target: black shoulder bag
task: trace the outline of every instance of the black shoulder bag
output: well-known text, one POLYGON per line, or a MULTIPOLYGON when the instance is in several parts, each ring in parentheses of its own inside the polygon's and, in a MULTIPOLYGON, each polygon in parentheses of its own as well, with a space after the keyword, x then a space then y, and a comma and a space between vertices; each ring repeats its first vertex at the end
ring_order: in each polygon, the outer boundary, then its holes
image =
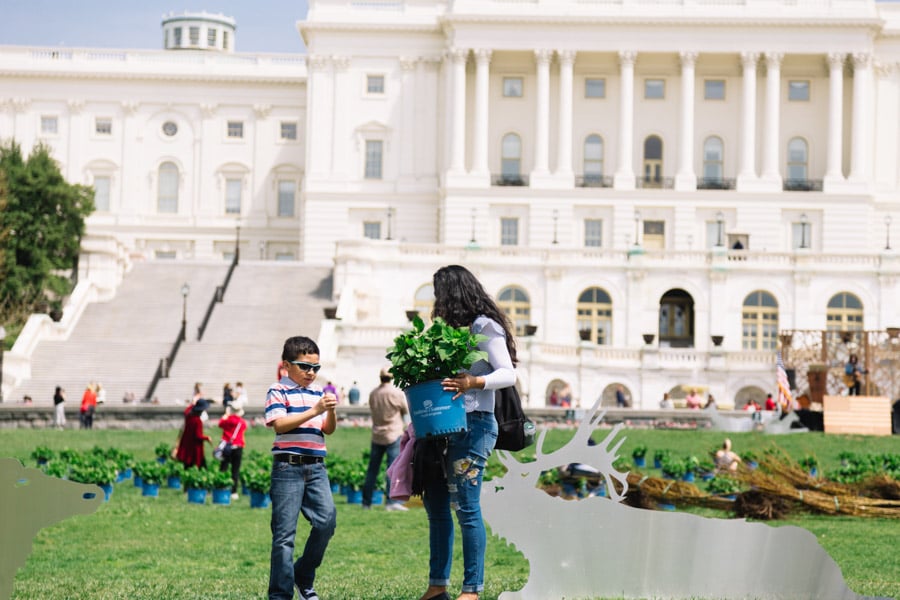
POLYGON ((494 449, 512 451, 519 451, 529 446, 534 442, 535 426, 525 415, 522 407, 520 397, 515 385, 497 390, 496 389, 494 413, 498 424, 498 437, 494 449))

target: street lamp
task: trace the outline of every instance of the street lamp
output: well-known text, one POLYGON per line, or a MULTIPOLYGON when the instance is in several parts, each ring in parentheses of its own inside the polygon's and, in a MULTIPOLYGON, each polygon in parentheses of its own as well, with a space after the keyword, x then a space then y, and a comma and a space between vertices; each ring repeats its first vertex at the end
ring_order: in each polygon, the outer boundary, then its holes
POLYGON ((5 349, 5 339, 6 331, 4 327, 0 324, 0 403, 4 402, 3 395, 2 387, 3 379, 3 357, 5 349))
POLYGON ((259 255, 259 259, 262 260, 265 258, 266 245, 265 241, 260 240, 258 243, 259 255))
POLYGON ((892 218, 889 214, 884 217, 884 221, 886 229, 886 241, 885 250, 891 250, 890 239, 890 229, 892 218))
POLYGON ((557 235, 558 209, 553 209, 553 237, 552 244, 558 244, 557 235))
POLYGON ((801 239, 800 248, 804 249, 808 248, 807 234, 808 220, 806 213, 802 213, 799 218, 800 218, 801 230, 801 239))
POLYGON ((181 293, 183 297, 183 313, 181 333, 181 338, 182 342, 186 342, 186 304, 188 296, 190 292, 190 287, 188 283, 184 283, 181 288, 181 293))
POLYGON ((392 219, 394 212, 394 208, 389 206, 387 209, 387 235, 386 240, 392 240, 392 219))
POLYGON ((471 210, 471 233, 470 244, 477 244, 476 235, 476 224, 477 208, 473 206, 471 210))
POLYGON ((724 244, 724 214, 720 211, 716 213, 717 233, 717 238, 716 247, 722 247, 724 244))
POLYGON ((235 254, 235 262, 239 261, 240 237, 240 221, 236 219, 236 231, 235 254))
POLYGON ((639 230, 639 226, 641 218, 641 214, 639 210, 635 210, 634 215, 635 230, 634 235, 634 246, 640 246, 639 230))

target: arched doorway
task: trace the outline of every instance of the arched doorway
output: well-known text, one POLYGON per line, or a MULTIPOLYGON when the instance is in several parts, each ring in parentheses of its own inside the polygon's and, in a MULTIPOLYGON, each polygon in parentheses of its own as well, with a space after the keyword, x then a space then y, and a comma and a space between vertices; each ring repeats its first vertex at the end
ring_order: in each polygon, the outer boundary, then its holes
POLYGON ((567 408, 571 407, 572 402, 571 391, 571 386, 563 380, 559 379, 554 379, 547 386, 545 394, 545 402, 546 406, 550 406, 567 408))
POLYGON ((673 289, 666 292, 660 300, 659 321, 659 333, 660 347, 694 347, 694 302, 692 296, 682 289, 673 289))
POLYGON ((734 409, 738 410, 743 409, 746 404, 752 400, 755 400, 760 406, 764 406, 767 392, 756 386, 744 386, 735 394, 734 403, 734 409))
POLYGON ((626 407, 633 407, 634 405, 632 394, 630 390, 625 384, 617 382, 607 385, 601 393, 601 407, 618 408, 617 402, 616 391, 620 386, 624 395, 626 407))

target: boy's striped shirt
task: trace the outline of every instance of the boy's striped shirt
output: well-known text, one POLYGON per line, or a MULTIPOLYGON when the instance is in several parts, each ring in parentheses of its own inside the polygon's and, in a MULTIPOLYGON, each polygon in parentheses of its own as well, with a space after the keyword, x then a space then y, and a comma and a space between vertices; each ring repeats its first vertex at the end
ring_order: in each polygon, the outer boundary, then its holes
MULTIPOLYGON (((323 393, 317 386, 313 388, 303 388, 286 376, 269 388, 265 404, 265 420, 268 427, 274 420, 291 414, 295 414, 310 410, 320 399, 323 393)), ((276 434, 272 450, 273 454, 293 454, 322 457, 327 456, 325 438, 321 428, 325 421, 325 413, 306 421, 303 425, 283 434, 276 434)))

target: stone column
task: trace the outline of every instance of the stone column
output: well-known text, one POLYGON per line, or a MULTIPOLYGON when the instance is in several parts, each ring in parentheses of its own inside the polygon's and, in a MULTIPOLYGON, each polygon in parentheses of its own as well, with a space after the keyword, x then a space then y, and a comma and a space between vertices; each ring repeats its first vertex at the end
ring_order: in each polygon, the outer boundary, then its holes
POLYGON ((537 80, 536 87, 536 115, 534 161, 532 176, 546 175, 549 171, 549 65, 552 51, 544 49, 534 50, 537 68, 536 75, 537 80))
POLYGON ((824 186, 833 183, 839 183, 844 181, 842 166, 843 123, 843 72, 846 55, 842 53, 830 53, 827 57, 829 69, 829 98, 828 121, 827 159, 824 186))
POLYGON ((852 128, 851 137, 851 166, 848 180, 854 183, 863 184, 868 181, 867 174, 869 167, 869 149, 870 139, 867 113, 871 110, 870 101, 871 70, 872 56, 867 53, 853 53, 852 57, 854 77, 853 82, 852 128))
POLYGON ((573 68, 576 55, 575 51, 567 50, 557 52, 559 63, 559 110, 558 139, 556 175, 567 178, 569 185, 574 185, 574 178, 572 162, 572 134, 573 112, 573 68))
POLYGON ((614 189, 635 189, 635 177, 632 164, 634 119, 633 115, 634 89, 634 66, 637 53, 632 51, 623 51, 619 53, 620 71, 620 109, 618 158, 616 171, 614 177, 614 189))
POLYGON ((412 57, 400 57, 399 62, 401 70, 401 84, 402 130, 401 136, 402 142, 399 149, 399 159, 398 172, 400 179, 410 182, 414 180, 416 176, 415 156, 420 150, 416 143, 416 131, 417 125, 415 108, 419 102, 417 98, 417 66, 419 62, 418 58, 412 57))
POLYGON ((765 135, 762 162, 762 180, 776 188, 771 191, 780 191, 782 180, 779 167, 780 145, 780 67, 783 57, 783 53, 770 53, 766 52, 765 59, 767 72, 766 83, 765 112, 765 135))
POLYGON ((697 181, 693 166, 694 162, 694 122, 695 100, 695 68, 698 52, 681 52, 681 88, 680 141, 678 160, 678 168, 675 180, 675 190, 695 190, 697 181))
POLYGON ((489 78, 490 74, 489 67, 492 53, 491 49, 479 49, 474 51, 476 63, 475 100, 475 113, 474 152, 472 170, 473 174, 484 177, 489 177, 490 173, 488 161, 489 133, 489 78))
MULTIPOLYGON (((306 124, 306 166, 307 180, 321 180, 327 178, 332 154, 331 128, 333 119, 333 74, 331 70, 331 59, 327 56, 314 54, 306 58, 309 72, 308 101, 306 124)), ((353 174, 359 178, 359 173, 353 174)))
POLYGON ((466 61, 468 53, 468 49, 451 48, 447 54, 452 66, 452 83, 453 89, 451 102, 452 106, 451 156, 450 171, 458 175, 465 173, 465 143, 466 107, 466 61))
POLYGON ((757 178, 755 162, 756 141, 755 137, 756 123, 756 88, 757 64, 759 57, 759 53, 751 52, 746 52, 741 54, 743 72, 741 122, 741 149, 740 164, 738 176, 738 187, 743 183, 754 183, 757 178))

